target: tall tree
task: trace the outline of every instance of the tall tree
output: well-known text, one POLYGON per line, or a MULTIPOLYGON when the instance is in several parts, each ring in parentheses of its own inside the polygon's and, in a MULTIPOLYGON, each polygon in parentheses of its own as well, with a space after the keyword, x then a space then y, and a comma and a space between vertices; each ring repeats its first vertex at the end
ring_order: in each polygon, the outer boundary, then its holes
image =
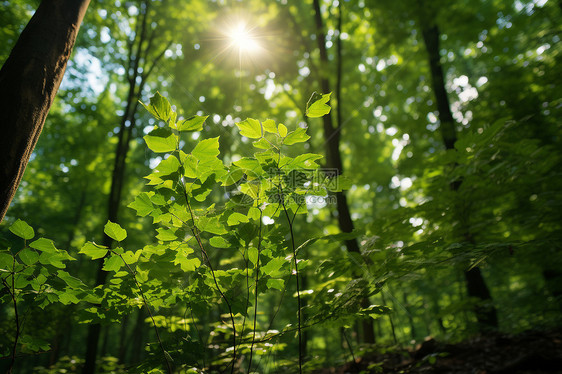
MULTIPOLYGON (((115 150, 115 155, 107 207, 107 221, 118 222, 125 176, 126 162, 136 126, 136 117, 140 99, 147 80, 171 43, 169 42, 163 46, 158 46, 154 44, 160 31, 149 24, 150 0, 141 0, 139 4, 139 12, 135 24, 134 32, 129 37, 127 55, 127 60, 124 65, 126 81, 128 88, 124 111, 120 121, 117 144, 115 150)), ((86 359, 83 374, 94 374, 101 328, 101 324, 90 324, 88 328, 88 333, 86 347, 86 359)), ((107 272, 102 270, 104 261, 100 260, 98 264, 97 273, 95 282, 96 286, 105 284, 107 272)), ((113 240, 104 232, 102 246, 111 247, 113 240)))
POLYGON ((27 164, 42 130, 45 120, 61 82, 76 39, 79 28, 90 0, 43 0, 21 35, 7 60, 0 71, 0 131, 3 135, 0 139, 0 201, 0 221, 3 219, 21 181, 27 164))
MULTIPOLYGON (((444 145, 447 150, 453 150, 457 140, 456 127, 456 123, 453 118, 447 93, 445 86, 445 80, 439 54, 440 49, 439 44, 440 35, 438 26, 429 14, 419 21, 425 46, 427 51, 430 68, 432 85, 440 120, 440 127, 444 145)), ((482 304, 475 307, 475 312, 480 329, 484 330, 498 327, 497 313, 495 308, 491 303, 492 297, 480 270, 479 266, 474 266, 464 272, 466 283, 467 292, 469 296, 481 300, 482 304)), ((468 227, 461 227, 460 229, 465 240, 474 244, 474 240, 468 227)), ((456 180, 451 183, 451 189, 456 192, 459 188, 463 180, 456 180)), ((424 9, 420 9, 421 14, 425 14, 424 9)))
MULTIPOLYGON (((331 113, 323 116, 323 124, 326 153, 326 167, 333 169, 340 175, 343 171, 343 165, 340 150, 340 144, 342 124, 342 111, 341 90, 342 68, 342 50, 341 40, 338 36, 337 47, 337 76, 336 89, 337 107, 337 123, 334 124, 331 113)), ((320 54, 321 68, 320 75, 320 82, 323 93, 331 92, 330 82, 328 76, 328 56, 326 46, 326 40, 323 20, 319 0, 314 0, 313 3, 318 47, 320 54)), ((354 226, 345 192, 336 192, 337 216, 340 229, 344 232, 349 233, 353 231, 354 226)), ((374 329, 372 319, 363 320, 364 342, 369 343, 375 343, 374 329)), ((348 252, 360 253, 360 251, 357 239, 350 239, 345 241, 348 252)), ((339 10, 338 33, 341 33, 342 4, 340 1, 339 10)), ((362 307, 368 307, 369 303, 368 298, 363 298, 361 301, 362 307)))

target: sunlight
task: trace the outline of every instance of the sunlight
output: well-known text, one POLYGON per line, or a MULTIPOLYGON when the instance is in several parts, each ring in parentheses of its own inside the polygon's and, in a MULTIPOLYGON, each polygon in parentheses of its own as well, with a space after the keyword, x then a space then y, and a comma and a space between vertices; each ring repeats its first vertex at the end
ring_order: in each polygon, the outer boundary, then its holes
POLYGON ((258 52, 261 48, 255 37, 249 29, 248 29, 244 23, 241 22, 227 33, 231 41, 231 46, 238 49, 240 53, 254 53, 258 52))

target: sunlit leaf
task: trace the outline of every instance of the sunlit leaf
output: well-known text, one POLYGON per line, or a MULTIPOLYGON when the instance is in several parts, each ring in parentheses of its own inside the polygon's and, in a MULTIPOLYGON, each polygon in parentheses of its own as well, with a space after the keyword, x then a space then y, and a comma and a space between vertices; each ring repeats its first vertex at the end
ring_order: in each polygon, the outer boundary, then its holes
POLYGON ((129 208, 136 210, 138 216, 144 217, 145 216, 152 212, 154 208, 150 199, 150 194, 143 192, 137 196, 133 202, 128 205, 129 208))
POLYGON ((86 242, 82 247, 79 253, 82 253, 92 258, 93 259, 98 259, 103 257, 107 254, 108 250, 108 248, 101 246, 94 245, 94 244, 90 242, 86 242))
POLYGON ((306 114, 307 117, 313 118, 317 117, 321 117, 329 113, 331 109, 329 105, 327 105, 331 97, 331 93, 326 94, 322 94, 320 98, 317 99, 313 96, 307 105, 306 114))
POLYGON ((143 137, 149 149, 156 153, 161 153, 172 152, 176 150, 177 142, 177 137, 172 133, 170 129, 166 128, 158 128, 147 135, 143 137))
POLYGON ((49 239, 44 238, 40 238, 31 243, 30 242, 30 247, 34 248, 43 252, 56 253, 57 249, 55 246, 53 241, 49 239))
POLYGON ((116 255, 112 255, 114 256, 107 257, 104 261, 104 265, 102 269, 106 271, 113 271, 117 272, 123 265, 123 260, 118 256, 116 255))
POLYGON ((278 129, 279 134, 281 137, 285 137, 287 135, 288 131, 287 127, 285 125, 281 124, 279 124, 278 129))
POLYGON ((203 129, 203 125, 208 116, 200 116, 196 115, 187 119, 179 121, 177 124, 177 127, 178 131, 200 131, 203 129))
POLYGON ((240 131, 240 134, 248 138, 252 138, 256 139, 262 137, 262 127, 259 121, 254 119, 249 118, 244 121, 236 124, 240 131))
POLYGON ((285 138, 283 142, 286 145, 292 145, 298 143, 307 141, 310 137, 310 136, 306 134, 306 129, 299 127, 294 131, 290 132, 285 138))
POLYGON ((14 234, 20 237, 21 238, 28 240, 33 238, 35 234, 33 228, 30 226, 25 222, 19 219, 18 218, 9 228, 9 230, 14 234))
POLYGON ((219 150, 219 136, 214 138, 206 139, 199 142, 193 150, 192 155, 197 159, 201 161, 208 160, 214 158, 219 155, 220 151, 219 150))
POLYGON ((230 214, 227 220, 227 224, 230 226, 236 225, 240 223, 248 222, 249 221, 248 217, 240 213, 236 212, 230 214))
POLYGON ((157 91, 154 96, 150 98, 149 104, 145 104, 140 102, 153 116, 159 119, 167 122, 170 117, 172 110, 171 106, 168 100, 164 97, 157 91))
POLYGON ((108 221, 104 227, 104 233, 105 233, 111 238, 117 241, 121 241, 125 239, 127 237, 127 233, 125 229, 122 228, 119 224, 109 221, 108 221))

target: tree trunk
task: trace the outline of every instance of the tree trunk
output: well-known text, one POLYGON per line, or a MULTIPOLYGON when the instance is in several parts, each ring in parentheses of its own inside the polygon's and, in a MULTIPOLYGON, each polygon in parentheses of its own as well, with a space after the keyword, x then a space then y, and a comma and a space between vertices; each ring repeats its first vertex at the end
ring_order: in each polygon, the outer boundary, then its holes
MULTIPOLYGON (((450 108, 449 102, 445 86, 444 75, 440 61, 439 48, 439 39, 440 35, 438 27, 435 25, 429 26, 422 23, 422 34, 428 55, 431 73, 433 89, 435 96, 437 108, 439 112, 440 128, 446 150, 454 149, 454 145, 457 139, 455 124, 450 108)), ((475 267, 465 272, 466 287, 469 296, 477 298, 482 301, 482 305, 476 306, 474 310, 478 323, 480 331, 484 331, 498 327, 497 314, 495 307, 491 303, 492 299, 489 290, 481 273, 479 267, 475 267)), ((460 180, 451 183, 451 189, 457 192, 462 181, 460 180)), ((472 236, 468 233, 463 233, 464 237, 470 238, 472 236)))
POLYGON ((80 25, 90 0, 43 0, 19 38, 10 55, 0 70, 0 160, 0 222, 2 221, 20 183, 27 164, 41 132, 47 115, 63 78, 67 62, 72 51, 80 25))
MULTIPOLYGON (((335 95, 337 99, 337 117, 338 121, 337 126, 334 126, 331 113, 322 117, 326 150, 326 168, 334 169, 337 174, 343 173, 343 167, 339 148, 341 128, 341 116, 342 101, 340 93, 341 91, 342 63, 341 54, 341 41, 338 36, 337 49, 337 80, 336 84, 337 90, 335 95)), ((327 69, 328 63, 328 59, 326 47, 326 41, 322 17, 320 9, 319 0, 314 0, 313 5, 315 14, 316 36, 321 60, 320 81, 323 94, 331 92, 329 78, 328 80, 329 73, 327 69)), ((340 230, 348 233, 353 231, 354 226, 346 196, 344 192, 336 192, 337 214, 338 222, 340 230)), ((364 342, 371 344, 375 342, 373 320, 369 318, 362 321, 362 325, 364 342)), ((353 252, 360 253, 359 246, 356 239, 350 239, 345 242, 348 251, 353 252)), ((365 308, 370 305, 368 298, 361 299, 361 307, 365 308)), ((340 0, 339 11, 339 19, 338 23, 341 31, 341 11, 342 3, 340 0)))
MULTIPOLYGON (((156 31, 148 26, 148 16, 150 1, 145 0, 141 7, 140 20, 135 31, 135 40, 130 43, 129 48, 128 66, 125 66, 129 87, 125 111, 121 119, 118 141, 115 152, 115 157, 109 196, 108 201, 108 214, 107 219, 113 222, 119 222, 119 211, 125 176, 126 162, 134 129, 136 124, 135 116, 146 80, 164 54, 169 45, 164 46, 156 56, 149 58, 149 54, 154 48, 150 41, 154 38, 156 31)), ((95 365, 100 332, 100 324, 90 324, 88 328, 86 359, 83 374, 93 374, 95 370, 95 365)), ((107 273, 102 270, 103 264, 103 258, 98 263, 96 282, 96 286, 105 284, 107 273)), ((102 245, 109 247, 113 244, 113 240, 104 233, 102 245)))

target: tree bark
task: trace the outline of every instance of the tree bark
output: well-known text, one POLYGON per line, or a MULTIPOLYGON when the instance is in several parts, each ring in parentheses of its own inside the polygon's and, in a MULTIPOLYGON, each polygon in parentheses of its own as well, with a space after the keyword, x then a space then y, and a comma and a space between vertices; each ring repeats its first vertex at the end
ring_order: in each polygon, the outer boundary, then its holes
MULTIPOLYGON (((342 103, 341 96, 342 61, 341 52, 341 40, 337 42, 337 80, 336 84, 337 90, 335 94, 337 100, 337 117, 338 121, 337 126, 334 125, 331 113, 322 117, 326 152, 326 168, 334 169, 337 174, 343 173, 343 166, 339 146, 340 143, 342 103)), ((314 0, 313 4, 315 16, 316 36, 321 59, 320 82, 323 94, 331 92, 329 79, 328 64, 328 57, 326 47, 326 40, 320 7, 319 0, 314 0)), ((336 192, 337 214, 338 222, 340 230, 348 233, 353 231, 354 227, 345 192, 336 192)), ((371 344, 375 342, 373 319, 364 319, 362 325, 364 342, 371 344)), ((345 240, 346 247, 349 252, 361 253, 356 239, 345 240)), ((365 298, 361 300, 361 307, 365 308, 370 305, 369 300, 365 298)), ((339 16, 341 21, 341 9, 342 3, 340 0, 339 11, 339 16)), ((341 32, 341 24, 338 20, 341 32)))
POLYGON ((27 164, 43 128, 45 120, 61 82, 76 39, 77 34, 90 0, 43 0, 19 38, 10 55, 0 71, 0 154, 0 222, 2 221, 22 179, 27 164))
MULTIPOLYGON (((428 55, 430 67, 433 89, 439 114, 440 128, 446 150, 454 149, 454 145, 457 139, 455 124, 451 111, 449 101, 446 90, 443 69, 440 61, 439 48, 439 41, 440 33, 437 25, 433 25, 429 26, 422 21, 422 34, 428 55)), ((464 272, 468 295, 480 299, 482 304, 475 307, 474 312, 478 321, 479 331, 485 331, 491 329, 497 329, 498 325, 497 314, 495 307, 491 304, 492 298, 490 292, 478 267, 474 267, 464 272)), ((451 190, 457 191, 463 181, 459 180, 451 183, 451 190)), ((471 238, 471 234, 466 232, 462 235, 467 238, 471 238)))

